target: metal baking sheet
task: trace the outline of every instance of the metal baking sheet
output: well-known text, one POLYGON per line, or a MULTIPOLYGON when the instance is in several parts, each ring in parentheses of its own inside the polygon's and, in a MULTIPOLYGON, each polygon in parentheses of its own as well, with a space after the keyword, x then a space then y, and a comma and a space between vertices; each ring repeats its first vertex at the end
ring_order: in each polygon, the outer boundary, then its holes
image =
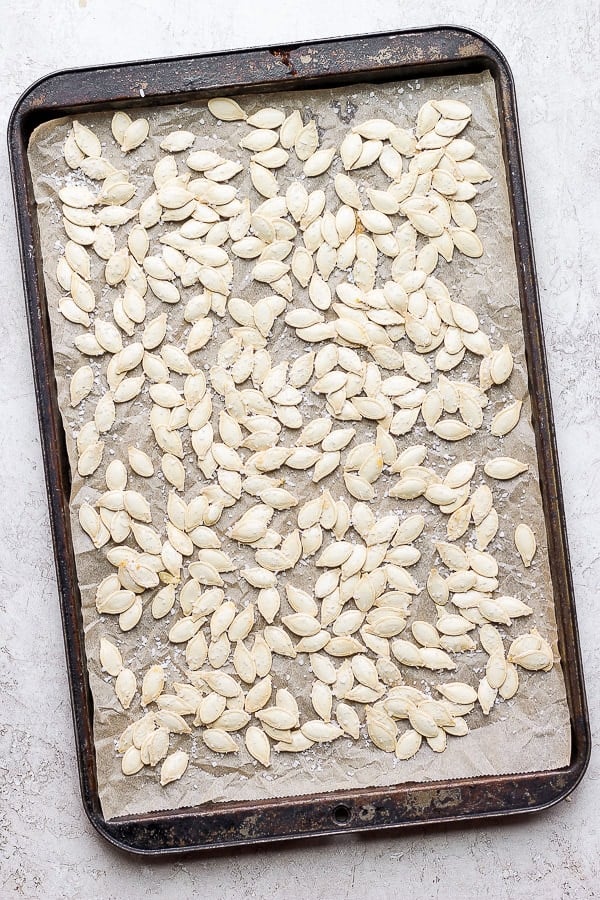
POLYGON ((281 48, 271 48, 58 73, 32 86, 16 105, 9 126, 9 144, 28 308, 31 343, 75 721, 83 800, 91 821, 110 841, 126 849, 155 854, 268 840, 441 821, 450 821, 540 809, 564 797, 581 778, 589 755, 589 737, 557 463, 519 145, 513 85, 508 67, 499 52, 482 37, 461 29, 447 28, 377 35, 281 48), (496 87, 509 189, 534 426, 554 591, 559 638, 572 726, 572 758, 568 768, 522 775, 485 777, 339 792, 257 802, 219 804, 105 821, 98 798, 92 725, 92 702, 87 679, 78 589, 69 522, 69 470, 53 375, 53 363, 32 184, 26 157, 28 139, 36 125, 59 116, 138 105, 173 104, 222 94, 299 89, 480 71, 490 72, 496 87))

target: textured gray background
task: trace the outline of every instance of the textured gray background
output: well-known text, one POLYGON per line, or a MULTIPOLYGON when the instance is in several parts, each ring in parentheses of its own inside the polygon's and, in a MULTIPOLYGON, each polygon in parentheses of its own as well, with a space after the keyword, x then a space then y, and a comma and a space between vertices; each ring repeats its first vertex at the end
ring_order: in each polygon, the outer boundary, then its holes
MULTIPOLYGON (((569 801, 535 817, 511 823, 364 838, 347 836, 321 842, 156 865, 116 854, 87 824, 79 796, 67 683, 6 154, 4 139, 0 145, 0 296, 2 300, 0 371, 0 496, 0 685, 0 897, 62 898, 188 898, 197 893, 206 898, 356 898, 472 898, 483 892, 492 898, 600 898, 599 760, 596 752, 586 778, 569 801)), ((597 587, 600 580, 600 381, 597 357, 600 266, 598 259, 600 96, 596 89, 600 64, 600 8, 597 0, 486 0, 402 0, 329 0, 200 3, 193 0, 23 0, 18 4, 0 0, 0 130, 4 133, 13 102, 32 81, 57 68, 180 54, 441 23, 467 25, 485 34, 505 52, 515 75, 573 568, 593 733, 598 734, 600 665, 597 637, 597 587)))

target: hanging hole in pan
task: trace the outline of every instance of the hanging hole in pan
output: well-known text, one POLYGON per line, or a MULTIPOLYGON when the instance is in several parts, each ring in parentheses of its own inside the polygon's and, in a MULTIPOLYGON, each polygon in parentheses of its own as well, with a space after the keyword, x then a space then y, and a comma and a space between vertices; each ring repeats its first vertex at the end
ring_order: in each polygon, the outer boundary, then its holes
POLYGON ((332 815, 334 822, 339 826, 343 826, 348 824, 351 818, 351 811, 349 807, 343 804, 340 804, 334 808, 332 815))

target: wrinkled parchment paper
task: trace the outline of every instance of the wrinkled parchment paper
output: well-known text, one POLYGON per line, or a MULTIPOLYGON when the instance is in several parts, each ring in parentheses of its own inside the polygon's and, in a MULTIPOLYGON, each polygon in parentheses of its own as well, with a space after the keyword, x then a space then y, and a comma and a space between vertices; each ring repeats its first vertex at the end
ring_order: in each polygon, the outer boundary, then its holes
MULTIPOLYGON (((96 584, 112 570, 102 551, 95 551, 78 525, 77 510, 83 500, 93 502, 104 489, 105 466, 115 457, 127 462, 127 447, 132 443, 149 453, 160 472, 160 457, 147 422, 149 406, 147 387, 135 401, 118 406, 117 423, 106 439, 103 463, 84 485, 76 470, 75 438, 79 428, 93 417, 94 406, 106 387, 103 375, 107 359, 84 359, 73 346, 73 338, 84 330, 66 321, 56 308, 62 293, 55 276, 57 260, 66 241, 57 193, 64 184, 86 181, 63 162, 62 147, 71 123, 59 118, 38 128, 31 140, 29 154, 37 201, 59 397, 73 474, 72 495, 73 536, 82 600, 89 675, 94 701, 94 727, 100 799, 106 818, 225 801, 237 801, 421 781, 543 770, 567 765, 570 757, 570 726, 560 662, 549 674, 520 671, 520 690, 511 702, 498 701, 487 718, 477 708, 466 718, 471 731, 465 738, 449 738, 446 752, 436 755, 425 744, 415 758, 404 762, 377 749, 362 732, 358 742, 345 737, 297 755, 273 753, 269 770, 252 761, 239 734, 240 753, 219 756, 207 750, 193 725, 191 735, 171 736, 171 750, 180 747, 190 753, 190 766, 182 779, 161 789, 156 767, 124 778, 114 742, 129 723, 143 714, 137 693, 129 711, 123 711, 114 694, 113 679, 100 671, 99 638, 108 635, 122 650, 124 661, 141 678, 150 664, 165 663, 167 692, 175 681, 186 681, 183 645, 170 645, 166 636, 178 613, 178 603, 167 620, 153 621, 147 599, 140 624, 132 632, 120 633, 116 617, 97 615, 94 602, 96 584), (69 406, 68 381, 73 370, 89 361, 97 374, 93 393, 75 410, 69 406)), ((479 464, 472 486, 488 481, 500 519, 499 533, 488 548, 500 562, 500 593, 516 595, 534 608, 534 614, 504 629, 506 650, 514 637, 536 626, 556 649, 556 629, 527 386, 522 329, 510 217, 494 88, 489 74, 470 75, 272 95, 248 95, 240 101, 249 114, 265 105, 303 110, 304 121, 316 117, 322 146, 338 145, 352 125, 373 117, 388 117, 403 127, 413 126, 419 106, 429 99, 449 97, 465 100, 473 110, 473 120, 463 135, 477 146, 475 157, 493 174, 473 202, 485 251, 482 259, 470 260, 457 253, 450 265, 441 260, 435 273, 449 288, 452 298, 474 308, 495 349, 508 340, 516 365, 508 385, 491 389, 483 427, 473 436, 456 444, 444 443, 426 432, 420 421, 410 434, 396 440, 400 448, 423 441, 431 447, 426 462, 443 475, 456 460, 511 455, 530 463, 530 473, 508 482, 490 482, 479 464), (519 426, 502 440, 489 436, 489 421, 513 397, 525 400, 519 426), (529 522, 537 536, 538 552, 530 569, 524 569, 513 544, 514 527, 521 521, 529 522)), ((134 111, 150 120, 150 136, 141 148, 124 157, 110 134, 110 112, 80 117, 103 141, 103 154, 118 168, 127 168, 138 192, 128 206, 136 206, 155 189, 151 177, 162 137, 180 126, 198 135, 193 149, 214 149, 227 158, 237 158, 237 140, 250 129, 242 123, 216 123, 203 103, 134 111)), ((377 514, 397 510, 403 517, 418 510, 426 516, 425 532, 416 543, 423 557, 410 571, 423 588, 431 565, 440 565, 433 548, 434 540, 444 540, 446 519, 421 499, 410 503, 383 498, 384 490, 399 476, 382 477, 377 486, 377 514)), ((307 698, 312 680, 305 653, 292 660, 274 655, 273 687, 287 687, 299 699, 302 721, 315 717, 307 698)), ((456 672, 437 673, 404 668, 405 683, 428 689, 445 680, 465 680, 476 687, 488 656, 482 651, 454 655, 456 672)), ((171 327, 166 339, 184 347, 187 331, 181 317, 184 302, 201 287, 182 289, 183 303, 169 308, 147 291, 147 320, 166 310, 171 327)), ((161 475, 149 482, 131 473, 128 485, 151 499, 155 527, 160 527, 166 512, 167 487, 161 475)), ((268 342, 274 363, 295 357, 306 349, 279 317, 268 342)), ((289 612, 283 589, 286 582, 308 589, 318 575, 313 558, 279 577, 283 614, 289 612)), ((107 288, 102 277, 104 263, 92 253, 98 316, 109 317, 118 289, 107 288)), ((250 264, 237 263, 233 294, 253 301, 270 293, 268 286, 250 282, 250 264)), ((206 369, 215 362, 217 348, 235 322, 214 317, 216 325, 211 342, 192 358, 206 369)), ((199 494, 205 484, 191 451, 186 454, 186 501, 199 494)), ((225 574, 227 596, 240 604, 256 599, 256 592, 233 574, 225 574)), ((409 621, 436 618, 433 606, 424 589, 414 600, 409 621)), ((287 469, 285 486, 299 495, 300 503, 309 497, 310 479, 287 469)), ((308 188, 325 187, 330 208, 338 208, 331 178, 341 164, 337 160, 327 175, 312 179, 308 188)), ((451 379, 476 378, 479 361, 467 352, 465 363, 448 375, 451 379)), ((355 174, 362 183, 383 188, 388 181, 376 165, 355 174)), ((242 501, 225 513, 218 526, 220 533, 255 500, 243 494, 242 501)), ((254 207, 261 201, 244 171, 233 180, 254 207)), ((296 525, 294 512, 278 512, 271 526, 285 533, 296 525)), ((224 537, 223 547, 241 567, 253 557, 224 537)), ((301 406, 305 423, 320 412, 320 401, 311 394, 301 406)), ((330 488, 335 499, 346 495, 333 475, 317 486, 330 488)), ((353 443, 374 437, 373 426, 362 422, 353 443)), ((159 253, 162 225, 152 229, 150 253, 159 253)), ((294 302, 307 305, 306 293, 294 282, 294 302)), ((115 230, 118 248, 124 244, 129 226, 115 230)), ((389 265, 385 260, 378 270, 378 283, 386 281, 389 265)), ((288 167, 298 176, 302 169, 292 153, 288 167)), ((176 155, 180 172, 186 171, 186 152, 176 155)), ((292 445, 296 437, 289 431, 281 443, 292 445)), ((334 283, 347 277, 336 271, 332 277, 334 283)))

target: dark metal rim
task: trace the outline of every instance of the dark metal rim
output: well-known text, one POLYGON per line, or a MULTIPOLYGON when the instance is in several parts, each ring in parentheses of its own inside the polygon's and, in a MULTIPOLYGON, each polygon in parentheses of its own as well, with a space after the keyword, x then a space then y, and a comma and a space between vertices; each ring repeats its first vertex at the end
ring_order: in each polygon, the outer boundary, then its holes
MULTIPOLYGON (((283 65, 291 65, 286 59, 294 52, 303 48, 332 46, 361 41, 409 36, 432 36, 436 39, 442 39, 447 35, 454 34, 478 41, 487 61, 502 66, 512 86, 513 76, 507 59, 498 47, 481 33, 463 26, 438 25, 396 31, 392 30, 375 32, 366 35, 356 34, 295 42, 284 45, 262 45, 255 47, 241 47, 220 51, 168 57, 157 57, 147 60, 132 60, 95 66, 71 67, 55 70, 34 81, 25 89, 17 100, 9 117, 8 126, 9 141, 17 119, 21 116, 29 98, 39 97, 41 87, 50 86, 59 78, 80 77, 86 75, 121 70, 149 68, 186 61, 203 60, 217 61, 249 53, 268 53, 281 60, 283 65)), ((136 93, 126 99, 128 105, 148 106, 152 99, 152 94, 141 96, 136 93)))

